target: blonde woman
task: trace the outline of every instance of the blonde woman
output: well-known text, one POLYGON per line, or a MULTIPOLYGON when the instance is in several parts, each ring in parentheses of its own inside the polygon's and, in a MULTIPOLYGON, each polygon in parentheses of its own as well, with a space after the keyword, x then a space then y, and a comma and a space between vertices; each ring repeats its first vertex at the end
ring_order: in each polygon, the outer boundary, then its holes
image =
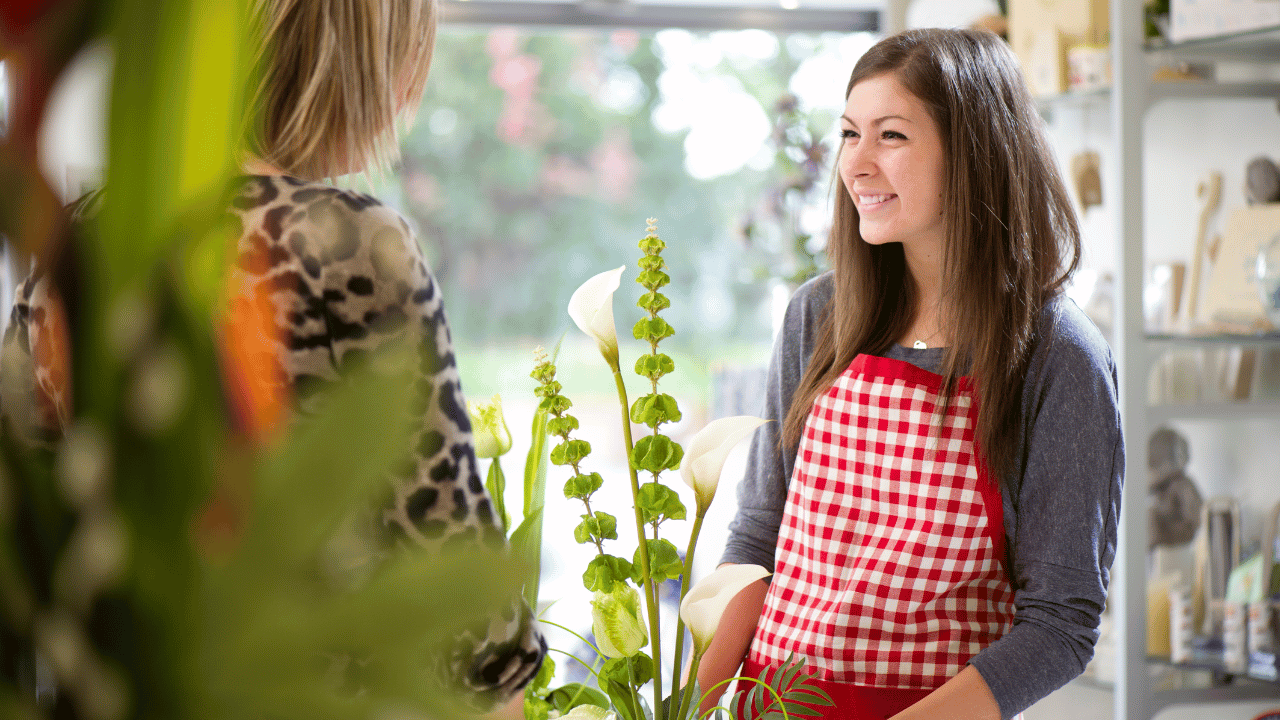
MULTIPOLYGON (((439 291, 412 230, 402 217, 373 197, 333 186, 324 180, 388 165, 397 157, 397 122, 412 114, 420 102, 432 52, 436 25, 434 0, 259 0, 254 7, 254 28, 261 41, 250 96, 246 155, 229 210, 240 225, 239 256, 232 274, 239 304, 261 299, 276 329, 267 372, 249 380, 292 398, 298 412, 307 412, 310 399, 385 344, 414 338, 418 350, 412 459, 394 474, 392 499, 379 520, 403 544, 434 548, 474 544, 504 545, 505 539, 477 470, 470 426, 439 291)), ((537 671, 547 650, 528 609, 518 602, 512 611, 458 637, 443 662, 450 683, 464 687, 474 706, 486 709, 513 701, 537 671)), ((36 397, 30 422, 39 437, 57 436, 70 414, 65 372, 42 360, 57 330, 46 325, 49 286, 37 273, 20 285, 5 345, 35 359, 36 397)))

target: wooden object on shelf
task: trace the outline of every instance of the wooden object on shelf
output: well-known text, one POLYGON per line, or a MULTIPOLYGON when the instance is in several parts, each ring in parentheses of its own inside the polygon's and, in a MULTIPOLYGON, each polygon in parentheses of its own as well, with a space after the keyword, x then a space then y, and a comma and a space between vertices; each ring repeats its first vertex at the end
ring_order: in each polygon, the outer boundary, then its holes
POLYGON ((1280 232, 1280 203, 1240 206, 1229 216, 1197 318, 1204 321, 1249 325, 1260 323, 1269 324, 1252 272, 1259 248, 1280 232))
POLYGON ((1146 285, 1152 301, 1146 309, 1149 313, 1145 319, 1148 333, 1168 333, 1180 330, 1179 319, 1184 294, 1187 271, 1186 264, 1181 262, 1157 263, 1151 267, 1149 278, 1146 285))
POLYGON ((1241 516, 1239 502, 1232 497, 1221 496, 1209 499, 1203 506, 1203 516, 1195 550, 1195 574, 1193 584, 1194 626, 1202 636, 1220 636, 1222 629, 1222 603, 1225 599, 1229 574, 1240 562, 1241 528, 1241 516))
POLYGON ((1238 347, 1227 349, 1227 356, 1224 363, 1224 373, 1222 387, 1224 399, 1234 401, 1245 401, 1251 397, 1253 379, 1257 364, 1257 349, 1238 347))
POLYGON ((1071 158, 1071 175, 1077 193, 1077 197, 1082 209, 1087 209, 1092 206, 1100 206, 1102 202, 1102 189, 1100 171, 1100 157, 1098 152, 1093 150, 1084 150, 1071 158))
POLYGON ((1202 204, 1196 240, 1190 262, 1190 275, 1187 285, 1187 299, 1182 305, 1186 310, 1184 327, 1189 328, 1198 318, 1201 279, 1204 272, 1205 258, 1207 250, 1207 237, 1209 221, 1218 208, 1221 200, 1222 174, 1213 170, 1197 185, 1197 195, 1202 204))
MULTIPOLYGON (((1176 620, 1172 612, 1173 608, 1170 594, 1182 585, 1182 576, 1179 571, 1154 577, 1149 581, 1147 615, 1147 654, 1153 656, 1170 656, 1174 655, 1172 646, 1173 626, 1176 620)), ((1187 630, 1190 631, 1189 619, 1187 619, 1187 630)))
POLYGON ((1068 89, 1068 71, 1067 48, 1081 44, 1105 44, 1109 36, 1109 3, 1105 0, 1010 0, 1008 4, 1008 28, 1010 44, 1021 63, 1029 86, 1034 96, 1060 95, 1068 89))

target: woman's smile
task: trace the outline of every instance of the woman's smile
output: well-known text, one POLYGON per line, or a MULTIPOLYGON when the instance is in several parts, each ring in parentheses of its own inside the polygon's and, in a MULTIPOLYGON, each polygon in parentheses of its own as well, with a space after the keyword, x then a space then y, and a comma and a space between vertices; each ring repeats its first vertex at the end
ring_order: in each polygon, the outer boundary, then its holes
POLYGON ((860 193, 856 195, 856 204, 860 213, 865 214, 873 212, 882 208, 898 196, 894 194, 862 194, 860 193))

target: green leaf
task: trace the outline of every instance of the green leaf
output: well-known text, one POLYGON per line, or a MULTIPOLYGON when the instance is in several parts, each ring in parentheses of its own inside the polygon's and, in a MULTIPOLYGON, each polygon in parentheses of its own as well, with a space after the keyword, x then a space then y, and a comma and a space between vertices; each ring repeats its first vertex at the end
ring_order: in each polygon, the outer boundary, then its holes
POLYGON ((657 235, 650 235, 643 238, 639 241, 638 246, 646 255, 654 255, 659 253, 666 249, 666 245, 657 235))
POLYGON ((690 713, 680 719, 688 718, 692 720, 697 717, 698 701, 702 695, 701 685, 694 679, 692 685, 686 685, 678 689, 674 689, 672 694, 663 699, 663 707, 661 717, 672 717, 673 705, 678 705, 683 697, 691 693, 691 699, 689 703, 689 707, 685 712, 690 713))
POLYGON ((541 694, 548 690, 555 674, 556 664, 553 658, 548 654, 544 659, 539 671, 526 688, 526 696, 530 693, 541 694))
POLYGON ((633 327, 633 337, 638 340, 656 343, 675 334, 674 329, 663 319, 658 317, 640 319, 633 327))
POLYGON ((590 591, 612 592, 617 584, 624 583, 633 575, 632 563, 623 558, 605 554, 601 554, 592 559, 583 575, 584 586, 590 591))
POLYGON ((605 678, 623 685, 629 684, 638 688, 653 679, 653 660, 644 652, 639 652, 627 658, 611 658, 606 660, 600 673, 601 678, 605 678))
POLYGON ((552 418, 547 421, 546 432, 552 435, 562 437, 579 428, 579 422, 576 417, 568 414, 558 418, 552 418))
POLYGON ((665 519, 684 519, 686 515, 686 509, 676 492, 670 488, 660 483, 650 482, 641 486, 636 505, 640 508, 643 523, 660 522, 665 519))
POLYGON ((564 489, 565 497, 571 499, 581 499, 588 498, 602 486, 603 482, 602 476, 598 473, 574 475, 566 483, 564 489))
MULTIPOLYGON (((683 565, 676 547, 668 540, 661 538, 657 539, 647 539, 646 544, 649 550, 650 576, 654 582, 659 582, 680 577, 683 571, 683 565)), ((633 559, 634 566, 637 570, 642 567, 639 554, 641 549, 637 548, 633 559)))
POLYGON ((544 398, 550 397, 558 394, 562 388, 561 383, 553 380, 539 385, 535 387, 534 392, 536 396, 544 398))
POLYGON ((662 270, 665 264, 661 256, 657 255, 644 255, 637 262, 637 266, 643 271, 658 271, 662 270))
POLYGON ((652 291, 669 284, 670 280, 669 276, 665 273, 659 270, 652 270, 639 273, 636 282, 640 284, 644 287, 652 291))
POLYGON ((674 360, 665 354, 649 354, 640 356, 637 360, 635 366, 635 373, 652 381, 656 381, 665 375, 674 371, 675 367, 674 360))
POLYGON ((545 410, 537 410, 534 414, 531 430, 531 446, 526 456, 523 481, 523 520, 511 536, 512 551, 526 562, 530 576, 525 586, 524 595, 529 607, 536 608, 540 581, 543 510, 545 503, 547 466, 548 460, 547 425, 549 416, 545 410))
POLYGON ((567 684, 550 692, 547 696, 547 700, 553 708, 563 714, 578 706, 585 705, 591 705, 605 709, 609 709, 610 703, 608 696, 599 690, 575 682, 567 684))
POLYGON ((523 481, 523 514, 526 519, 536 512, 540 511, 545 503, 546 462, 548 461, 548 453, 547 438, 549 430, 549 417, 546 411, 541 409, 534 412, 531 431, 531 445, 526 457, 523 481))
POLYGON ((511 519, 505 505, 505 498, 506 480, 500 465, 499 459, 495 457, 490 464, 485 485, 486 489, 492 500, 495 513, 504 535, 510 530, 511 519))
POLYGON ((613 707, 621 720, 645 720, 638 693, 633 687, 610 680, 601 679, 601 683, 605 691, 612 702, 613 707))
POLYGON ((550 460, 554 465, 570 465, 575 464, 588 456, 591 451, 590 443, 581 439, 571 439, 559 444, 551 451, 550 460))
POLYGON ((665 423, 679 421, 683 416, 674 397, 664 394, 650 394, 637 399, 630 410, 630 417, 632 422, 644 424, 649 427, 654 428, 665 423))
POLYGON ((644 294, 640 298, 637 302, 637 307, 655 314, 670 307, 670 299, 655 290, 644 294))
POLYGON ((574 535, 576 541, 581 544, 598 540, 617 539, 617 521, 615 517, 607 513, 597 511, 593 514, 583 516, 583 521, 575 528, 574 535))
POLYGON ((660 434, 644 437, 635 444, 631 457, 631 463, 636 469, 656 473, 669 469, 675 469, 679 467, 683 454, 683 450, 680 445, 664 435, 660 434))
POLYGON ((526 692, 524 698, 523 716, 525 720, 549 720, 550 712, 552 708, 551 704, 544 699, 533 695, 526 687, 526 692))
POLYGON ((538 408, 544 410, 553 415, 561 415, 572 407, 572 402, 567 398, 561 395, 554 395, 544 399, 539 403, 538 408))
POLYGON ((542 528, 544 508, 540 506, 527 516, 509 537, 513 557, 520 561, 528 570, 529 577, 525 580, 524 595, 530 608, 537 608, 537 594, 540 578, 542 539, 543 533, 542 528))

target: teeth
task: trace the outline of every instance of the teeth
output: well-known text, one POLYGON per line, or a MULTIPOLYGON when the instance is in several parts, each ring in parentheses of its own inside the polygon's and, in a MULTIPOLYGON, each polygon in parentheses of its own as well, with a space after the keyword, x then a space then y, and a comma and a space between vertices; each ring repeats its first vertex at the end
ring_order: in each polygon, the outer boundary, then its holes
POLYGON ((880 195, 859 195, 859 198, 862 204, 873 204, 885 201, 894 196, 888 194, 884 194, 880 195))

